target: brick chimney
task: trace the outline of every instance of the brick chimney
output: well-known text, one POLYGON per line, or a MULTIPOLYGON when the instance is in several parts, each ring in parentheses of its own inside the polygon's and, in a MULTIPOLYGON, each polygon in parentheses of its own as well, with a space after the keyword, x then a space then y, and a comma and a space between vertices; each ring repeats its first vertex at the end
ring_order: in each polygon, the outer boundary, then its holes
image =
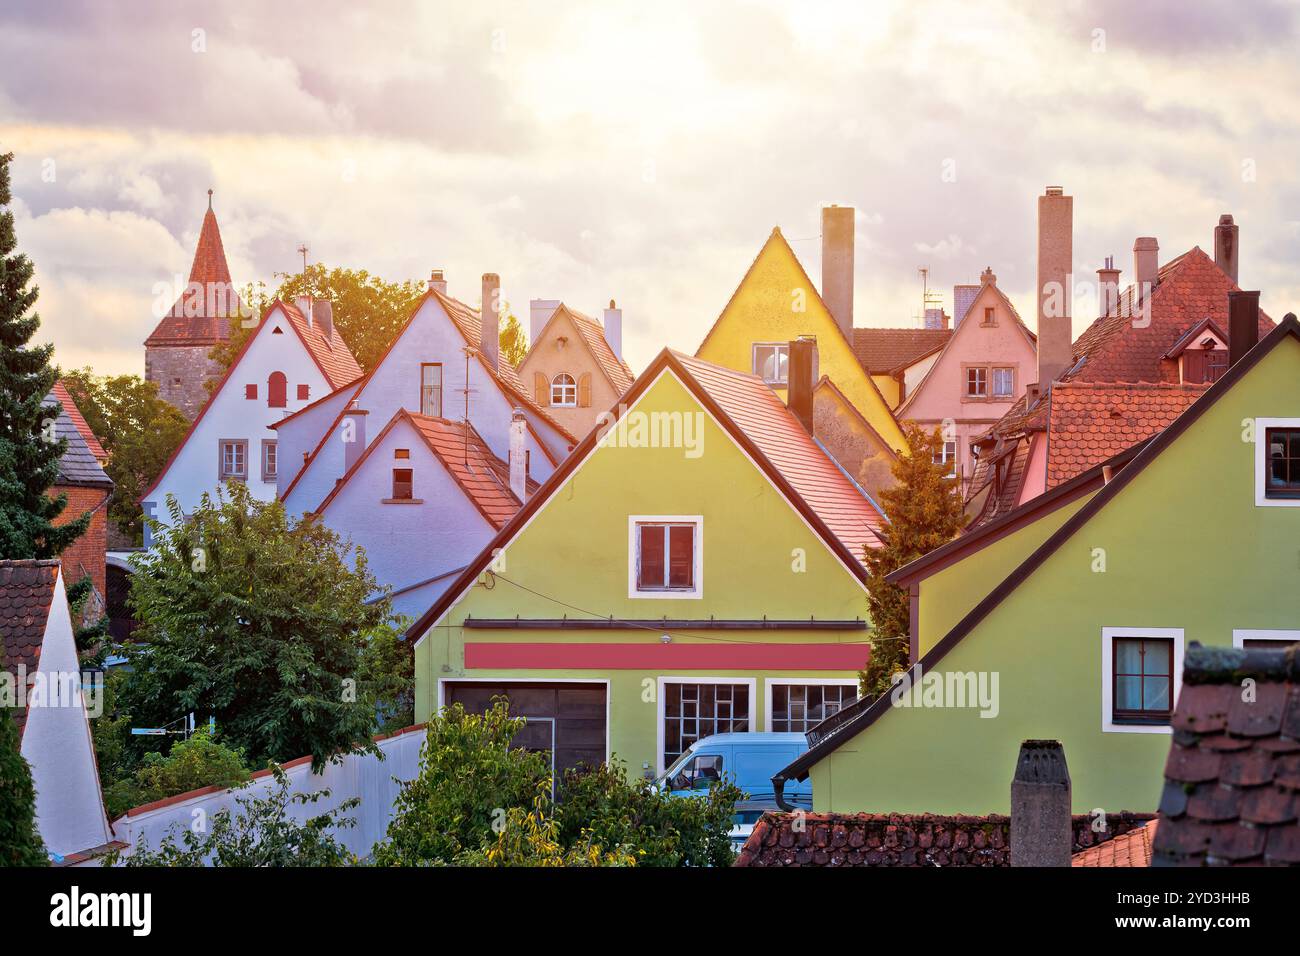
POLYGON ((527 490, 527 455, 526 446, 527 424, 524 412, 519 408, 514 408, 509 433, 509 482, 511 491, 521 503, 526 500, 527 490))
POLYGON ((428 285, 430 290, 445 295, 447 294, 447 283, 442 269, 432 269, 428 285))
POLYGON ((1014 867, 1070 867, 1073 842, 1071 810, 1071 783, 1062 744, 1054 740, 1025 740, 1021 745, 1011 786, 1010 839, 1010 864, 1014 867))
POLYGON ((809 434, 814 434, 813 415, 813 390, 816 382, 818 357, 816 336, 804 335, 789 343, 789 356, 787 398, 788 406, 809 434))
POLYGON ((1231 214, 1222 214, 1215 229, 1214 240, 1215 262, 1234 282, 1238 283, 1239 229, 1231 214))
POLYGON ((822 280, 821 295, 832 315, 847 337, 852 338, 854 287, 854 244, 855 208, 831 205, 822 208, 822 280))
POLYGON ((1037 333, 1038 386, 1044 390, 1073 364, 1071 318, 1072 282, 1072 197, 1064 195, 1062 187, 1049 186, 1038 200, 1037 333))
POLYGON ((606 340, 614 354, 621 359, 623 351, 623 326, 621 309, 616 307, 615 301, 611 298, 608 308, 604 311, 603 320, 604 332, 606 340))
POLYGON ((1230 291, 1228 295, 1229 327, 1228 331, 1229 345, 1229 367, 1234 366, 1259 340, 1259 291, 1230 291))
POLYGON ((1113 257, 1107 256, 1104 267, 1097 270, 1099 303, 1099 315, 1104 316, 1111 316, 1115 314, 1118 306, 1120 270, 1114 267, 1113 257))
POLYGON ((494 370, 499 370, 499 315, 500 283, 499 276, 493 272, 482 275, 481 333, 480 340, 480 351, 494 370))
POLYGON ((312 303, 312 320, 327 340, 331 337, 333 329, 332 310, 332 302, 327 299, 314 299, 312 303))
POLYGON ((1145 302, 1154 290, 1157 282, 1158 270, 1158 243, 1155 237, 1141 237, 1136 239, 1133 248, 1135 293, 1137 300, 1145 302))

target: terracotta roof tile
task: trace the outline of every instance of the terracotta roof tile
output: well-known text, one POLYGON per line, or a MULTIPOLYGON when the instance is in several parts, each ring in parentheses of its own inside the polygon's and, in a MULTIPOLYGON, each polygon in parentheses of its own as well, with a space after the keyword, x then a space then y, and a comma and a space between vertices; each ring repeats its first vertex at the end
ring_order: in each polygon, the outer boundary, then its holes
POLYGON ((145 346, 212 346, 229 339, 229 319, 239 314, 239 296, 232 282, 218 226, 214 212, 209 208, 205 215, 186 287, 171 309, 161 320, 145 342, 145 346))
POLYGON ((1150 867, 1152 842, 1157 831, 1158 821, 1152 821, 1095 846, 1074 854, 1071 860, 1071 867, 1150 867))
POLYGON ((294 303, 278 300, 283 311, 323 373, 331 389, 336 390, 354 381, 364 374, 333 322, 327 335, 319 323, 311 324, 294 303))
MULTIPOLYGON (((49 612, 52 605, 59 566, 58 560, 1 560, 0 566, 0 666, 16 678, 20 664, 24 667, 29 684, 36 677, 49 612)), ((24 708, 11 712, 21 736, 25 728, 26 712, 24 708)))
POLYGON ((1272 865, 1300 863, 1300 742, 1292 735, 1300 730, 1300 722, 1291 719, 1300 709, 1300 646, 1272 649, 1206 648, 1194 643, 1187 649, 1183 681, 1173 721, 1174 737, 1165 767, 1165 786, 1160 808, 1160 824, 1153 843, 1153 865, 1272 865), (1248 699, 1241 688, 1247 678, 1254 681, 1255 694, 1248 699))
POLYGON ((878 375, 887 374, 899 368, 912 363, 945 345, 953 335, 953 329, 895 328, 862 327, 853 329, 851 344, 859 362, 868 373, 878 375))
MULTIPOLYGON (((410 420, 459 485, 498 531, 522 506, 510 488, 509 465, 496 456, 474 428, 463 423, 429 416, 407 413, 410 420)), ((538 487, 537 481, 528 480, 528 495, 535 493, 538 487)))
POLYGON ((592 318, 568 308, 562 304, 560 308, 565 310, 570 316, 579 333, 614 388, 620 395, 630 387, 635 377, 627 363, 615 355, 605 336, 603 326, 592 318))

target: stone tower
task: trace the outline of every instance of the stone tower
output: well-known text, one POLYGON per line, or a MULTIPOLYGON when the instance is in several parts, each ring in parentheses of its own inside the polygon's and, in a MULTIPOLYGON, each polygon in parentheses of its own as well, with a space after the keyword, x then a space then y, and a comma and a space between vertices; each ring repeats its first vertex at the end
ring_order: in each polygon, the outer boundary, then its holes
POLYGON ((208 356, 212 347, 229 340, 231 321, 239 316, 239 299, 231 279, 209 189, 209 202, 186 287, 146 340, 146 380, 158 383, 161 397, 177 407, 192 421, 208 398, 204 384, 222 371, 208 356))

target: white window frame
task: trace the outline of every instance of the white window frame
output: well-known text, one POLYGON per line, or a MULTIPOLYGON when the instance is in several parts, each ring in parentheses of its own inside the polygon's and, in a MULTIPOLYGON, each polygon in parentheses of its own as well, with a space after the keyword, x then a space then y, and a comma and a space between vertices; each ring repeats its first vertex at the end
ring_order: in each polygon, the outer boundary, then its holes
POLYGON ((765 732, 773 732, 773 689, 774 685, 793 686, 847 686, 853 688, 857 697, 860 689, 858 680, 854 678, 813 678, 793 676, 767 677, 764 682, 764 697, 763 701, 764 723, 765 732))
POLYGON ((696 676, 661 676, 657 678, 656 697, 656 748, 655 753, 656 777, 661 777, 667 769, 663 762, 663 757, 665 742, 666 696, 665 689, 667 684, 672 683, 684 684, 747 685, 749 690, 749 708, 747 732, 754 733, 756 726, 756 677, 722 677, 705 674, 696 676))
POLYGON ((577 378, 566 372, 560 372, 555 375, 550 384, 550 403, 551 407, 572 408, 577 407, 578 395, 578 389, 577 378), (567 378, 567 383, 560 381, 567 378))
MULTIPOLYGON (((681 599, 703 599, 703 515, 630 515, 628 521, 628 595, 630 599, 668 600, 681 599), (638 525, 644 523, 662 523, 695 524, 694 544, 693 585, 692 589, 646 591, 637 589, 638 544, 637 535, 638 525)), ((665 562, 668 558, 666 542, 665 562)))
POLYGON ((952 478, 956 478, 958 474, 957 462, 959 458, 960 446, 959 442, 955 438, 950 440, 943 440, 942 445, 942 459, 936 462, 932 455, 932 463, 938 465, 944 465, 948 466, 948 472, 947 477, 952 478), (948 456, 948 445, 952 445, 952 455, 948 456))
POLYGON ((1017 375, 1015 366, 991 366, 989 374, 989 398, 994 401, 1013 400, 1015 396, 1017 375), (1006 372, 1010 379, 1009 389, 1004 393, 997 391, 996 384, 999 372, 1006 372))
POLYGON ((789 353, 789 342, 754 342, 751 347, 751 367, 753 374, 762 377, 765 383, 771 386, 784 387, 788 385, 789 353), (786 374, 784 378, 769 379, 762 373, 757 356, 760 348, 777 350, 776 370, 779 374, 781 367, 780 355, 784 354, 786 374))
POLYGON ((1234 629, 1232 633, 1234 648, 1244 648, 1246 640, 1267 640, 1287 644, 1300 642, 1300 630, 1272 629, 1234 629))
POLYGON ((224 481, 230 480, 247 481, 249 476, 249 443, 247 439, 219 439, 219 480, 224 481), (227 446, 240 448, 243 460, 243 472, 226 469, 226 454, 227 446))
POLYGON ((443 417, 444 377, 443 363, 425 362, 420 365, 420 413, 432 417, 443 417), (437 385, 429 385, 426 380, 426 370, 437 368, 437 385), (436 394, 436 411, 427 410, 431 403, 431 397, 436 394))
POLYGON ((1254 421, 1255 454, 1255 503, 1257 507, 1300 507, 1300 498, 1271 498, 1267 496, 1268 453, 1267 444, 1267 429, 1272 428, 1287 428, 1300 429, 1300 418, 1256 417, 1254 421))
POLYGON ((1112 718, 1113 706, 1113 638, 1156 639, 1173 639, 1172 710, 1176 708, 1181 687, 1184 662, 1184 628, 1117 627, 1102 627, 1101 707, 1102 731, 1108 733, 1172 734, 1172 725, 1156 725, 1115 723, 1112 718))

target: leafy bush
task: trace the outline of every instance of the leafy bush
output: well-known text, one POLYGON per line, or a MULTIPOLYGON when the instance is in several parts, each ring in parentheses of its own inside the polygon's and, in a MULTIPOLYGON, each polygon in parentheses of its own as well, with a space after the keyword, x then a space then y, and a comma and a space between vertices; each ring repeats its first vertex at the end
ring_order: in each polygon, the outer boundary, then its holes
POLYGON ((637 865, 636 848, 619 846, 606 850, 592 840, 589 834, 583 833, 577 841, 569 845, 562 845, 555 817, 546 814, 547 798, 540 794, 535 801, 532 813, 516 806, 508 810, 495 842, 486 844, 482 848, 463 852, 453 862, 459 866, 512 867, 630 867, 637 865))
POLYGON ((638 865, 657 867, 696 866, 730 866, 735 856, 728 834, 732 827, 736 802, 746 795, 729 780, 714 786, 703 796, 678 796, 656 789, 650 781, 629 778, 622 762, 616 761, 598 767, 569 770, 565 775, 556 815, 559 841, 566 846, 585 840, 600 846, 630 846, 636 849, 638 865))
POLYGON ((355 856, 335 838, 334 831, 355 827, 356 819, 344 816, 361 804, 356 798, 345 801, 338 807, 298 824, 287 815, 289 806, 313 804, 330 796, 329 790, 289 795, 288 778, 278 766, 272 767, 276 787, 265 797, 238 797, 239 814, 224 810, 214 814, 206 827, 183 830, 175 825, 155 851, 143 839, 129 857, 114 853, 104 857, 104 865, 111 866, 121 862, 130 867, 330 867, 356 864, 355 856))
POLYGON ((132 776, 116 781, 105 790, 105 801, 110 817, 116 817, 130 808, 209 786, 228 788, 238 787, 250 779, 251 773, 245 762, 243 751, 227 747, 215 739, 204 726, 188 739, 179 741, 173 745, 168 756, 155 752, 148 753, 132 776))
POLYGON ((396 814, 388 828, 386 841, 376 846, 375 862, 382 865, 412 865, 453 862, 461 854, 479 849, 498 836, 492 827, 506 819, 511 809, 532 807, 540 793, 550 793, 550 765, 546 755, 509 747, 510 741, 525 724, 525 719, 509 717, 507 703, 499 698, 485 714, 467 713, 460 704, 453 704, 429 720, 417 778, 403 785, 395 804, 396 814))
POLYGON ((8 708, 0 707, 0 866, 48 866, 48 857, 35 823, 35 792, 28 764, 21 754, 18 730, 8 708))

